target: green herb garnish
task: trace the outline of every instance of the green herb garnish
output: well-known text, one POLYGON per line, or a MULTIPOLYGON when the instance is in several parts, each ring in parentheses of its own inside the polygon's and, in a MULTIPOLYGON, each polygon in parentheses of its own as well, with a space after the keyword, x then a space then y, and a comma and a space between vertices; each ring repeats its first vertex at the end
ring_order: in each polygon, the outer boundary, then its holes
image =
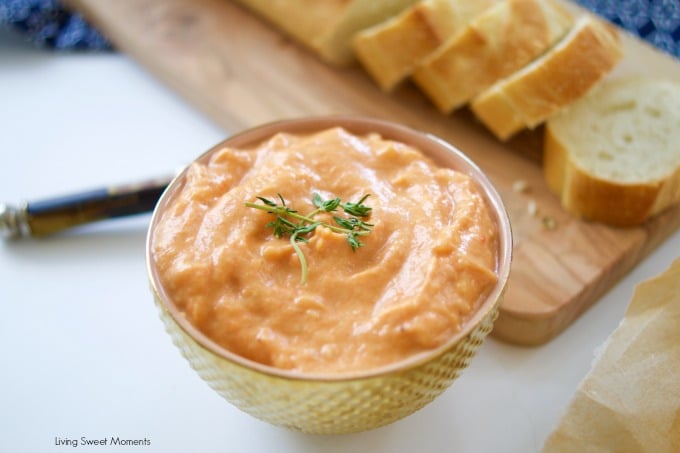
POLYGON ((356 203, 347 202, 343 204, 340 198, 336 198, 324 201, 318 193, 313 193, 312 202, 316 209, 305 215, 300 214, 295 210, 287 206, 285 200, 281 194, 277 194, 280 203, 264 197, 255 197, 263 203, 245 202, 247 207, 263 210, 276 216, 275 220, 266 224, 267 228, 273 228, 274 237, 281 238, 290 235, 290 242, 301 264, 301 282, 305 284, 307 276, 307 264, 304 254, 299 246, 298 242, 307 243, 309 235, 319 226, 324 226, 335 232, 345 235, 348 243, 353 251, 364 245, 359 239, 360 236, 366 236, 371 232, 373 225, 360 219, 370 216, 372 208, 363 204, 370 194, 365 195, 356 203), (334 224, 315 220, 314 215, 323 212, 335 212, 341 207, 347 217, 333 216, 334 224))

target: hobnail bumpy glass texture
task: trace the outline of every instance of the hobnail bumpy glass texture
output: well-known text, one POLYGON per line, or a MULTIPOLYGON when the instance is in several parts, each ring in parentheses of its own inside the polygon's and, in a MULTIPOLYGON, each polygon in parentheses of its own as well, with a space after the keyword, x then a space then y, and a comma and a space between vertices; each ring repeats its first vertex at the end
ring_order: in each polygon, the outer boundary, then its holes
POLYGON ((444 391, 468 364, 492 329, 503 297, 500 297, 477 326, 467 335, 445 352, 414 368, 399 370, 384 375, 355 379, 331 381, 295 379, 265 374, 220 357, 201 346, 177 324, 154 292, 155 300, 166 329, 185 358, 209 386, 231 403, 245 412, 261 420, 296 431, 319 434, 336 434, 356 432, 376 428, 396 421, 423 407, 444 391))

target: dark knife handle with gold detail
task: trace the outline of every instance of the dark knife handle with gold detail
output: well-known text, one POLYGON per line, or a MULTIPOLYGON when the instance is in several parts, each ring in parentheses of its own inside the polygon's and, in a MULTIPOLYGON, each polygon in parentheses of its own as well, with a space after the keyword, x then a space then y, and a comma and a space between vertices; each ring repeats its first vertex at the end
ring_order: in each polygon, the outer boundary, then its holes
POLYGON ((20 208, 5 204, 0 204, 0 232, 5 238, 38 237, 48 235, 76 226, 96 221, 138 214, 152 211, 171 178, 165 178, 136 184, 107 187, 49 199, 24 203, 20 208))

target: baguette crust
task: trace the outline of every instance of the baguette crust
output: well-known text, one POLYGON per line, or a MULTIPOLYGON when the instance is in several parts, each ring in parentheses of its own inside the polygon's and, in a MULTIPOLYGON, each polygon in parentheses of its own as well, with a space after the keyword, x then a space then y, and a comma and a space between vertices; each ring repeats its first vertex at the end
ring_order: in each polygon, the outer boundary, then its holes
POLYGON ((327 62, 339 66, 347 66, 356 60, 351 46, 352 39, 358 31, 381 22, 414 4, 418 0, 382 0, 378 2, 374 0, 236 0, 302 44, 309 48, 327 62))
POLYGON ((573 23, 571 15, 559 5, 551 0, 509 0, 490 7, 421 63, 413 75, 414 80, 430 98, 441 112, 448 113, 463 105, 492 84, 516 71, 544 52, 565 34, 573 23))
MULTIPOLYGON (((600 111, 584 118, 583 109, 594 110, 591 106, 611 107, 612 111, 630 103, 623 98, 616 103, 608 100, 615 97, 599 96, 600 90, 595 90, 592 100, 585 99, 581 102, 590 102, 576 112, 567 110, 546 124, 544 140, 544 175, 550 189, 558 195, 564 208, 575 216, 620 227, 629 227, 642 224, 653 216, 680 201, 680 144, 678 138, 680 123, 680 107, 673 109, 659 106, 659 117, 664 116, 664 122, 650 123, 635 129, 632 123, 636 121, 642 122, 641 114, 622 115, 613 125, 601 125, 602 134, 612 134, 596 140, 590 135, 581 142, 574 132, 580 130, 586 131, 587 123, 595 121, 594 115, 601 115, 600 111), (616 136, 622 129, 631 134, 631 143, 643 141, 643 137, 635 136, 636 131, 653 130, 653 134, 668 134, 655 149, 645 149, 636 155, 639 166, 652 160, 659 160, 655 174, 646 178, 638 176, 633 178, 627 176, 636 172, 635 160, 616 152, 616 136), (606 150, 622 162, 619 177, 598 175, 593 167, 596 163, 585 164, 583 157, 576 159, 575 154, 596 154, 599 150, 606 150), (663 160, 659 157, 662 153, 666 156, 663 160)), ((626 90, 630 93, 641 85, 640 96, 654 96, 654 89, 661 96, 670 96, 674 98, 668 102, 680 106, 680 84, 675 84, 675 88, 658 88, 660 81, 630 79, 626 78, 611 82, 608 90, 626 90)), ((645 146, 653 147, 654 143, 645 146)))
POLYGON ((383 91, 389 91, 412 73, 419 63, 475 17, 500 0, 477 0, 471 2, 467 0, 423 0, 393 18, 357 33, 353 41, 353 48, 358 59, 383 91))
POLYGON ((352 0, 323 0, 319 1, 311 0, 235 0, 237 1, 293 38, 311 48, 315 48, 315 43, 325 34, 325 30, 334 28, 352 0))
POLYGON ((532 129, 569 104, 585 95, 591 88, 613 69, 623 56, 622 47, 616 29, 612 26, 590 16, 583 16, 567 36, 547 53, 537 60, 511 76, 497 83, 478 96, 471 104, 471 108, 478 118, 501 140, 506 140, 521 129, 528 128, 532 129), (515 112, 511 116, 504 112, 515 112))

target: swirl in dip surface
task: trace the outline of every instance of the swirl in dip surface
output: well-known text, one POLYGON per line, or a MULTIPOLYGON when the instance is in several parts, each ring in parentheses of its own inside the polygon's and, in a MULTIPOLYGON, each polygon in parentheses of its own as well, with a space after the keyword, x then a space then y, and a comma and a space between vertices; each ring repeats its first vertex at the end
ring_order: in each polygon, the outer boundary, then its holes
POLYGON ((437 165, 415 148, 371 134, 358 136, 338 127, 306 135, 281 133, 249 149, 224 148, 212 153, 207 161, 190 165, 183 186, 171 196, 151 238, 152 256, 166 295, 188 321, 219 345, 243 357, 278 368, 318 374, 337 374, 375 369, 442 345, 452 337, 497 281, 497 229, 481 192, 467 175, 437 165), (353 252, 345 237, 320 225, 309 237, 309 242, 301 245, 309 267, 306 284, 300 283, 300 263, 287 237, 277 239, 267 225, 275 216, 244 205, 260 196, 278 201, 279 192, 288 206, 304 214, 314 210, 312 194, 355 202, 366 194, 371 194, 364 203, 371 207, 372 233, 360 238, 364 245, 353 252))

